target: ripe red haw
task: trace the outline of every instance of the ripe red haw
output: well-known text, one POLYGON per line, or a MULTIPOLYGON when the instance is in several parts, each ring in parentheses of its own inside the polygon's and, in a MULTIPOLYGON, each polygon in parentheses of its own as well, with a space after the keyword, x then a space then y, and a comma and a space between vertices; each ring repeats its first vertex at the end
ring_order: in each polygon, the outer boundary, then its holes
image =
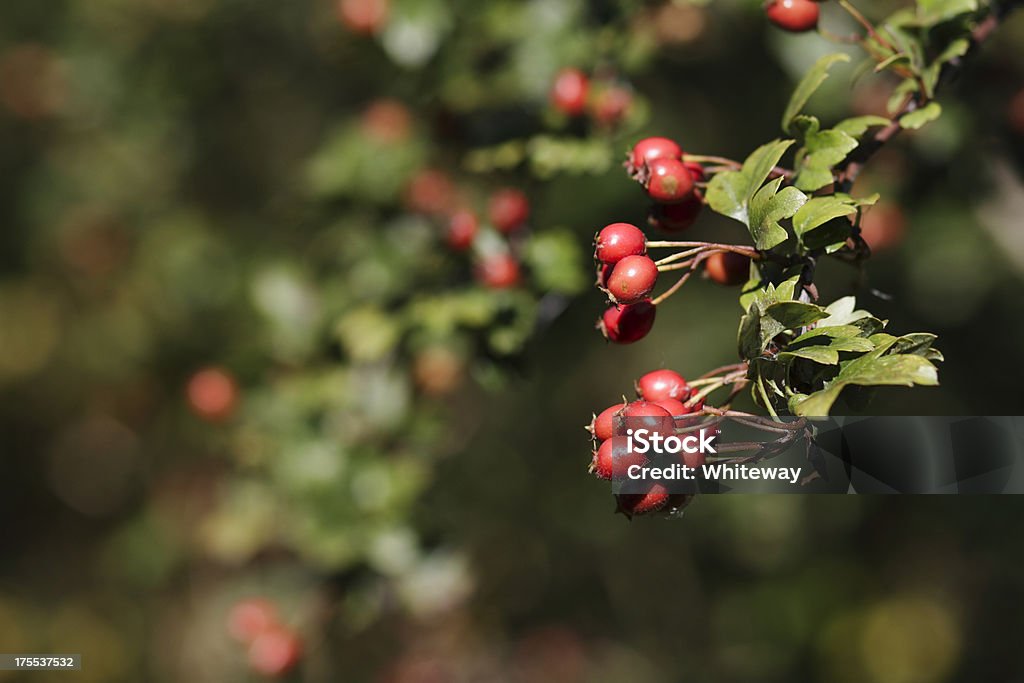
POLYGON ((519 190, 512 188, 505 188, 495 192, 490 199, 488 208, 490 221, 499 232, 506 233, 511 232, 523 225, 529 217, 530 207, 527 197, 519 190))
POLYGON ((683 150, 675 141, 662 137, 650 137, 637 142, 632 149, 629 161, 630 171, 637 174, 648 164, 656 159, 669 159, 680 160, 683 155, 683 150))
POLYGON ((643 494, 621 494, 617 496, 618 510, 628 517, 646 514, 660 510, 667 504, 670 496, 666 488, 659 484, 654 484, 648 492, 643 494))
POLYGON ((647 167, 649 172, 646 182, 646 188, 649 196, 654 200, 660 203, 668 204, 682 201, 691 195, 694 188, 693 178, 688 168, 680 161, 676 159, 656 159, 648 163, 647 167))
POLYGON ((599 448, 594 453, 591 465, 592 470, 599 478, 608 480, 612 479, 616 471, 625 472, 628 467, 635 464, 642 466, 648 462, 647 458, 642 454, 630 451, 627 436, 614 436, 602 442, 599 448))
POLYGON ((657 265, 651 258, 645 255, 632 255, 624 258, 617 262, 607 280, 607 289, 616 302, 626 304, 638 302, 649 294, 656 284, 658 273, 657 265))
POLYGON ((558 72, 553 83, 550 95, 552 106, 557 110, 569 116, 578 116, 584 112, 587 104, 587 98, 589 87, 589 80, 583 72, 575 68, 566 68, 558 72))
POLYGON ((705 271, 710 279, 719 284, 730 286, 742 284, 748 281, 750 270, 750 258, 734 252, 717 252, 708 257, 705 261, 705 271))
POLYGON ((447 227, 446 240, 449 246, 456 251, 463 251, 469 248, 475 240, 479 227, 479 222, 474 212, 467 210, 461 210, 456 212, 451 216, 447 227))
POLYGON ((673 417, 675 417, 689 414, 692 409, 687 408, 683 402, 679 400, 671 398, 664 399, 658 400, 652 402, 668 411, 673 417))
POLYGON ((592 431, 595 438, 600 442, 613 438, 615 427, 615 416, 626 406, 622 402, 607 408, 595 417, 592 423, 592 431))
POLYGON ((248 650, 248 661, 251 668, 258 673, 266 676, 275 677, 281 676, 292 670, 300 660, 302 649, 301 639, 292 630, 284 626, 278 625, 264 631, 253 640, 248 650))
POLYGON ((201 418, 211 422, 223 421, 232 415, 238 402, 238 388, 234 378, 231 374, 221 368, 211 367, 199 371, 190 378, 186 391, 188 403, 193 412, 201 418))
POLYGON ((655 402, 667 399, 673 399, 684 401, 689 397, 691 390, 685 379, 678 373, 669 369, 660 369, 646 373, 637 381, 636 388, 638 395, 649 401, 655 402))
POLYGON ((687 229, 694 224, 704 206, 701 194, 696 189, 680 202, 672 204, 655 204, 652 208, 649 218, 649 222, 651 226, 669 233, 677 233, 687 229))
POLYGON ((786 31, 798 33, 812 30, 817 27, 820 13, 820 9, 817 4, 811 0, 773 0, 766 8, 766 14, 770 21, 778 27, 786 31))
POLYGON ((606 309, 597 326, 609 341, 622 344, 634 343, 645 337, 653 327, 656 316, 656 307, 649 298, 634 304, 615 304, 606 309))
POLYGON ((595 258, 600 262, 606 264, 614 264, 628 256, 637 255, 642 255, 646 253, 646 237, 642 231, 632 224, 619 222, 608 225, 599 232, 595 241, 595 258))
POLYGON ((475 271, 477 279, 486 286, 493 289, 504 289, 513 287, 520 282, 520 269, 518 261, 511 254, 500 253, 487 256, 478 263, 475 271))

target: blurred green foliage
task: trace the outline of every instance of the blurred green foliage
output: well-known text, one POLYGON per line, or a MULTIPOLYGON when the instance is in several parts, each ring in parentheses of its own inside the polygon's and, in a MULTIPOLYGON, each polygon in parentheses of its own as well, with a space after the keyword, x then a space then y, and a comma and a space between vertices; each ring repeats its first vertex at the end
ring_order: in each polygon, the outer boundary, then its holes
MULTIPOLYGON (((359 35, 339 21, 334 2, 231 0, 17 0, 0 7, 0 350, 0 509, 4 518, 0 572, 0 652, 83 652, 82 681, 249 681, 244 650, 224 633, 226 613, 239 597, 266 594, 303 638, 307 654, 295 680, 440 681, 870 680, 891 683, 996 679, 1021 670, 1014 638, 1023 593, 1015 500, 732 498, 698 500, 681 522, 626 522, 587 474, 584 423, 651 367, 670 366, 690 375, 734 358, 735 296, 701 282, 665 308, 651 337, 633 348, 608 348, 591 327, 599 307, 584 254, 594 231, 609 221, 643 221, 646 203, 618 167, 619 156, 641 132, 671 135, 694 151, 741 157, 773 135, 794 82, 830 46, 819 37, 782 35, 765 26, 757 1, 723 0, 714 3, 554 0, 459 2, 396 0, 377 35, 359 35), (442 221, 410 193, 417 177, 431 168, 451 180, 453 198, 484 215, 487 198, 498 186, 520 187, 533 203, 529 230, 507 240, 485 223, 476 257, 445 249, 442 221), (618 127, 566 120, 546 105, 551 78, 568 65, 629 85, 636 105, 618 127), (234 378, 237 404, 229 417, 197 412, 189 378, 212 365, 234 378), (520 287, 496 291, 476 284, 473 259, 510 250, 523 258, 526 275, 520 287), (381 100, 400 103, 409 125, 370 116, 381 100)), ((880 229, 890 239, 862 281, 840 264, 819 274, 830 300, 854 292, 880 316, 938 332, 946 359, 942 388, 920 392, 910 408, 897 392, 875 411, 1012 415, 1024 409, 1014 362, 1024 332, 1021 298, 1024 22, 1016 15, 943 99, 943 118, 885 150, 858 184, 858 195, 878 191, 899 216, 880 229)), ((808 105, 823 121, 885 111, 884 84, 837 69, 808 105)), ((706 215, 693 235, 745 242, 743 227, 706 215)), ((827 4, 824 21, 838 34, 855 29, 827 4)), ((878 1, 862 7, 876 17, 896 4, 878 1)), ((30 680, 0 671, 0 681, 30 680)))

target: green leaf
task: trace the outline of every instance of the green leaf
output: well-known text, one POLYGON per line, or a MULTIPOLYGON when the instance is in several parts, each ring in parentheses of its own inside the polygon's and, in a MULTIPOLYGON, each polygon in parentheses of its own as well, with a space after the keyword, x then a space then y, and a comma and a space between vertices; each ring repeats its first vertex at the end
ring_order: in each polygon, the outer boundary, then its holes
POLYGON ((781 359, 803 358, 824 365, 836 365, 839 361, 839 355, 837 351, 824 346, 813 346, 801 349, 788 350, 777 355, 781 359))
POLYGON ((920 89, 917 82, 914 78, 907 78, 898 85, 894 89, 887 103, 887 111, 894 115, 898 111, 909 94, 916 92, 920 89))
POLYGON ((758 244, 758 248, 769 248, 761 245, 770 243, 774 245, 787 238, 772 227, 769 216, 779 212, 783 218, 788 210, 800 198, 790 191, 773 204, 778 186, 759 197, 757 207, 759 214, 757 220, 751 220, 752 203, 767 178, 789 147, 793 144, 793 140, 775 140, 760 147, 747 158, 739 171, 730 171, 717 174, 710 181, 706 195, 709 204, 714 211, 743 223, 763 236, 758 244))
POLYGON ((736 220, 747 225, 748 220, 747 192, 749 185, 749 179, 740 171, 727 171, 715 175, 710 182, 707 189, 706 196, 709 206, 716 212, 736 220))
POLYGON ((863 116, 853 117, 840 122, 832 128, 855 138, 858 138, 864 134, 868 128, 876 126, 884 126, 889 124, 890 120, 884 117, 875 115, 867 115, 863 116))
POLYGON ((907 114, 903 115, 899 120, 900 124, 903 128, 915 130, 919 129, 928 123, 938 118, 942 111, 940 103, 932 102, 923 107, 907 114))
POLYGON ((748 178, 747 200, 751 199, 756 191, 762 186, 771 172, 779 162, 786 151, 795 142, 791 140, 775 140, 758 148, 745 160, 741 172, 748 178))
POLYGON ((896 53, 877 63, 874 69, 874 73, 879 73, 897 62, 910 62, 910 56, 904 53, 896 53))
POLYGON ((833 53, 822 57, 809 69, 794 91, 786 108, 781 123, 783 130, 789 132, 792 121, 800 112, 814 93, 828 77, 830 68, 836 63, 850 61, 850 56, 843 53, 833 53))
POLYGON ((784 178, 780 177, 771 181, 759 190, 750 201, 749 210, 749 229, 757 248, 763 250, 771 249, 788 239, 788 234, 778 221, 792 217, 808 199, 798 188, 787 187, 780 191, 778 189, 784 178))
POLYGON ((834 339, 829 345, 829 348, 842 352, 859 353, 868 353, 875 350, 874 344, 867 338, 853 336, 855 337, 843 337, 834 339))
POLYGON ((808 232, 828 222, 838 218, 856 213, 856 206, 836 196, 825 196, 823 197, 812 197, 799 209, 793 217, 793 225, 795 233, 801 237, 808 232))
POLYGON ((931 24, 947 21, 960 15, 978 11, 978 5, 977 0, 917 0, 917 16, 922 23, 931 24))
POLYGON ((833 338, 848 337, 854 337, 860 335, 861 331, 858 327, 851 325, 842 325, 830 327, 824 327, 819 325, 803 334, 791 341, 788 348, 800 347, 805 345, 818 343, 829 344, 833 338))
POLYGON ((845 159, 850 152, 858 146, 858 140, 841 130, 831 129, 805 136, 805 145, 798 155, 798 173, 794 184, 803 191, 815 191, 827 185, 833 181, 832 168, 845 159))
POLYGON ((783 325, 783 329, 788 330, 799 328, 812 324, 829 316, 825 309, 818 305, 794 301, 785 301, 772 304, 765 309, 765 314, 771 317, 783 325))
POLYGON ((810 395, 796 406, 794 412, 801 416, 826 416, 844 388, 851 386, 934 386, 938 384, 937 370, 933 364, 923 357, 912 355, 900 355, 875 358, 871 353, 844 364, 838 376, 823 389, 810 395))

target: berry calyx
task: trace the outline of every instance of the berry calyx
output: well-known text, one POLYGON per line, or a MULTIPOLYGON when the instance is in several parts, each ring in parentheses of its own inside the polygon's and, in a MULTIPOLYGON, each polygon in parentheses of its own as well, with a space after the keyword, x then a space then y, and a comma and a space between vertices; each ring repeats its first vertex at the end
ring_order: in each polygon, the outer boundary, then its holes
POLYGON ((500 253, 485 257, 477 265, 475 272, 478 281, 491 289, 506 289, 516 286, 520 280, 520 269, 518 261, 509 253, 500 253))
POLYGON ((655 402, 667 399, 675 399, 683 402, 690 396, 691 390, 685 379, 678 373, 669 369, 660 369, 646 373, 637 381, 636 388, 638 395, 648 401, 655 402))
POLYGON ((248 651, 248 662, 251 668, 258 673, 270 677, 279 677, 291 671, 300 660, 302 648, 301 641, 293 631, 283 626, 277 626, 264 631, 253 640, 248 651))
POLYGON ((598 234, 595 240, 595 260, 605 264, 615 264, 627 256, 642 255, 646 253, 646 237, 642 231, 632 224, 619 222, 605 226, 598 234))
POLYGON ((651 258, 645 255, 632 255, 624 258, 616 263, 607 281, 607 290, 616 302, 626 304, 635 303, 646 297, 652 290, 656 283, 658 275, 657 265, 651 258))
POLYGON ((766 13, 769 20, 778 27, 787 31, 797 33, 809 31, 816 28, 819 20, 820 10, 817 4, 811 0, 773 0, 766 8, 766 13))
POLYGON ((750 270, 750 258, 734 252, 718 252, 708 257, 705 261, 705 271, 710 279, 716 283, 728 286, 740 285, 748 281, 750 270))
POLYGON ((692 193, 680 202, 672 204, 655 204, 652 208, 648 221, 651 226, 668 233, 677 233, 687 229, 695 223, 704 206, 701 194, 696 188, 692 193))
POLYGON ((680 160, 683 155, 683 150, 675 141, 662 137, 650 137, 637 142, 632 149, 628 163, 629 169, 633 174, 639 173, 645 166, 656 159, 669 159, 680 160))
POLYGON ((605 338, 614 343, 627 344, 634 343, 644 338, 650 331, 654 324, 657 309, 649 298, 634 304, 623 305, 619 304, 613 305, 605 310, 599 322, 598 326, 605 338))
POLYGON ((560 112, 569 116, 578 116, 584 112, 587 104, 587 98, 589 87, 589 80, 583 72, 575 68, 566 68, 558 72, 553 83, 550 95, 550 100, 553 107, 560 112))
POLYGON ((594 453, 591 464, 591 471, 601 479, 611 480, 616 470, 623 474, 628 467, 635 464, 642 466, 648 462, 647 458, 642 454, 630 451, 628 438, 624 436, 615 436, 604 441, 594 453))
POLYGON ((614 436, 615 424, 615 416, 626 406, 622 402, 609 407, 604 410, 594 418, 591 427, 594 437, 600 442, 608 440, 614 436))
POLYGON ((529 202, 525 194, 515 188, 506 188, 496 191, 490 198, 488 209, 490 221, 499 232, 508 233, 513 231, 523 225, 529 217, 530 211, 529 202))
POLYGON ((646 188, 649 196, 655 201, 666 204, 682 201, 691 195, 694 188, 693 178, 688 168, 680 161, 676 159, 655 159, 647 164, 648 174, 646 182, 646 188))
POLYGON ((663 508, 668 502, 670 495, 665 487, 659 484, 654 484, 648 492, 643 494, 621 494, 617 496, 618 511, 629 517, 655 512, 663 508))
POLYGON ((338 0, 337 7, 337 14, 342 23, 353 32, 368 35, 377 33, 387 21, 389 13, 389 0, 338 0))
POLYGON ((250 643, 260 634, 274 626, 278 623, 278 616, 276 608, 270 601, 262 598, 249 598, 236 603, 229 612, 227 626, 229 634, 236 640, 243 643, 250 643))
POLYGON ((479 229, 479 222, 474 212, 467 210, 461 210, 454 213, 449 220, 446 233, 447 244, 454 250, 463 251, 469 248, 474 241, 479 229))
POLYGON ((231 417, 237 405, 239 391, 233 376, 221 368, 211 367, 196 372, 189 380, 186 391, 189 406, 198 417, 211 422, 219 422, 231 417))

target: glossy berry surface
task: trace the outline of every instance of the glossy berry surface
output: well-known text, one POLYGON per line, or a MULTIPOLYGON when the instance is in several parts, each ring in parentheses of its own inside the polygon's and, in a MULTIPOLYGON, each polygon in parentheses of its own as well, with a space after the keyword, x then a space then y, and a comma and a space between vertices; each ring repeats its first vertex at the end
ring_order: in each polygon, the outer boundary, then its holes
POLYGON ((628 467, 635 464, 642 466, 648 462, 647 458, 642 454, 630 451, 628 445, 628 438, 624 436, 615 436, 604 441, 593 455, 592 464, 592 470, 599 478, 610 480, 617 470, 622 477, 628 467))
POLYGON ((630 156, 630 164, 636 173, 648 164, 656 159, 672 159, 679 160, 683 155, 683 150, 675 141, 662 137, 650 137, 637 142, 632 149, 630 156))
POLYGON ((748 281, 750 274, 750 258, 733 252, 718 252, 708 257, 705 261, 705 270, 709 278, 716 283, 728 286, 740 285, 748 281))
POLYGON ((699 191, 695 190, 680 202, 669 204, 656 204, 652 209, 649 220, 651 226, 668 233, 676 233, 684 231, 693 225, 699 216, 704 206, 702 197, 699 191))
POLYGON ((670 496, 666 488, 659 484, 655 484, 646 494, 622 494, 617 496, 618 511, 629 516, 648 514, 662 509, 668 502, 670 496))
POLYGON ((598 234, 595 241, 595 259, 604 264, 614 264, 629 256, 636 255, 642 255, 646 253, 646 237, 642 231, 632 224, 619 222, 605 226, 598 234))
POLYGON ((673 399, 684 401, 689 397, 691 390, 685 379, 678 373, 669 369, 658 369, 645 374, 637 382, 637 391, 638 395, 649 401, 660 401, 666 399, 673 399))
POLYGON ((561 113, 571 116, 577 116, 585 112, 587 104, 587 98, 589 87, 589 80, 583 72, 574 68, 567 68, 558 72, 553 83, 550 95, 551 105, 561 113))
POLYGON ((691 410, 685 406, 683 402, 679 400, 670 398, 658 400, 652 402, 668 411, 673 417, 675 417, 689 414, 691 410))
POLYGON ((454 250, 463 251, 469 248, 473 243, 479 230, 479 222, 476 215, 472 211, 460 210, 453 214, 449 220, 446 233, 447 244, 454 250))
POLYGON ((487 256, 476 265, 476 276, 479 282, 492 289, 504 289, 514 287, 519 283, 521 275, 518 261, 510 254, 503 253, 487 256))
POLYGON ((601 442, 608 440, 614 435, 615 419, 616 414, 624 408, 626 404, 620 403, 607 408, 597 415, 592 424, 593 434, 596 439, 601 442))
POLYGON ((629 305, 613 305, 606 309, 602 316, 598 326, 606 338, 614 343, 625 344, 634 343, 644 338, 653 327, 655 321, 657 307, 648 299, 629 305))
POLYGON ((251 668, 258 673, 270 677, 276 677, 283 676, 294 668, 301 658, 301 642, 297 635, 288 628, 281 626, 276 626, 258 635, 251 643, 248 653, 248 661, 251 668))
POLYGON ((682 201, 692 194, 694 187, 693 178, 689 170, 681 161, 674 159, 656 159, 647 165, 649 174, 646 181, 646 188, 649 196, 655 201, 661 203, 673 203, 682 201))
POLYGON ((616 302, 626 304, 638 302, 649 294, 655 286, 658 275, 657 267, 652 259, 644 255, 635 255, 626 257, 616 263, 607 281, 607 289, 616 302))
POLYGON ((530 216, 530 204, 525 194, 515 188, 506 188, 497 191, 491 196, 488 207, 488 213, 491 222, 498 231, 505 233, 511 232, 522 226, 530 216))
POLYGON ((820 10, 817 4, 811 0, 774 0, 766 7, 766 13, 770 21, 778 27, 786 31, 799 33, 809 31, 816 28, 819 20, 820 10))
POLYGON ((236 640, 243 643, 250 643, 260 634, 276 625, 278 621, 277 609, 270 601, 260 598, 250 598, 241 601, 234 605, 228 614, 228 632, 236 640))

